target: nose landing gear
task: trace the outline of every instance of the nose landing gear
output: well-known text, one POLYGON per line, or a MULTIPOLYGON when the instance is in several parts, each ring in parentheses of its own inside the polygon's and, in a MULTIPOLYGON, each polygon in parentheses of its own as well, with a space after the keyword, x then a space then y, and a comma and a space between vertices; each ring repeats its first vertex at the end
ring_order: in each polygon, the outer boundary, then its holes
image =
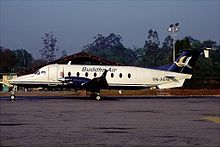
POLYGON ((16 87, 17 86, 13 86, 12 90, 11 91, 10 100, 14 101, 16 97, 15 95, 16 87))

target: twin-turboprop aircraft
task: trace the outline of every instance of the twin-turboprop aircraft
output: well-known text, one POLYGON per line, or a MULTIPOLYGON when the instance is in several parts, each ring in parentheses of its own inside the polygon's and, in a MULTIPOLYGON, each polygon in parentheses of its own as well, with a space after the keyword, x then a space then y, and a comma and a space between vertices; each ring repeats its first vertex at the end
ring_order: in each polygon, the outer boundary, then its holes
MULTIPOLYGON (((92 92, 91 97, 98 99, 99 101, 101 97, 100 92, 101 89, 116 89, 120 90, 127 89, 134 89, 157 88, 161 89, 170 88, 181 87, 184 83, 185 79, 189 79, 192 77, 193 69, 200 54, 204 51, 205 57, 208 57, 209 51, 211 49, 207 48, 202 50, 185 50, 174 63, 167 68, 162 70, 159 66, 157 69, 146 68, 131 66, 116 66, 94 65, 71 65, 71 61, 67 64, 54 64, 45 66, 41 68, 33 74, 24 75, 10 81, 11 84, 13 85, 25 87, 68 87, 76 89, 84 89, 92 92)), ((11 98, 15 98, 14 93, 12 93, 11 98)))

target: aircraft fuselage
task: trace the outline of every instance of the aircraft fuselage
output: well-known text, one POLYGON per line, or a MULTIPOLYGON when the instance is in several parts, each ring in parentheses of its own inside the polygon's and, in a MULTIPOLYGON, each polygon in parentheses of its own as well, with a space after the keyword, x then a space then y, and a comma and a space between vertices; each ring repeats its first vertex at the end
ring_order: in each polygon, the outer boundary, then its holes
POLYGON ((106 69, 107 71, 106 80, 108 84, 108 88, 113 89, 135 89, 152 87, 156 87, 156 86, 175 82, 174 83, 178 84, 181 79, 191 78, 191 74, 185 74, 159 70, 130 66, 116 66, 94 65, 75 65, 55 64, 45 66, 40 69, 34 74, 27 75, 18 77, 17 79, 11 81, 11 84, 30 87, 36 87, 59 86, 69 86, 74 88, 80 86, 88 81, 101 76, 106 69), (70 78, 70 82, 68 84, 64 80, 70 78), (170 76, 175 77, 175 80, 169 77, 170 76))

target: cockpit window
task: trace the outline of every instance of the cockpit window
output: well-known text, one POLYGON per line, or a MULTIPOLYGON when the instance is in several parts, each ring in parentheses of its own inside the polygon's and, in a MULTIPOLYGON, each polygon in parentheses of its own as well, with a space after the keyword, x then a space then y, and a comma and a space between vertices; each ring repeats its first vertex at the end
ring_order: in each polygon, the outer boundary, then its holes
POLYGON ((35 73, 36 75, 40 75, 40 71, 38 69, 35 73))
POLYGON ((39 71, 39 70, 35 72, 35 75, 45 75, 46 73, 46 71, 39 71))

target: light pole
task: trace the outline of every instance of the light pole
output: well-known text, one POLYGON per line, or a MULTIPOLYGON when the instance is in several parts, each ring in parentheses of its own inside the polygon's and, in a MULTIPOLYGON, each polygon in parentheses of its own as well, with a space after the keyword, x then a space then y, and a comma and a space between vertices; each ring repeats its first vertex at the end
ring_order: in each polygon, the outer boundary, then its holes
POLYGON ((179 23, 174 23, 176 24, 170 24, 168 29, 169 30, 167 31, 172 33, 172 37, 173 41, 172 39, 173 47, 173 62, 175 62, 175 38, 176 34, 179 30, 179 23))

